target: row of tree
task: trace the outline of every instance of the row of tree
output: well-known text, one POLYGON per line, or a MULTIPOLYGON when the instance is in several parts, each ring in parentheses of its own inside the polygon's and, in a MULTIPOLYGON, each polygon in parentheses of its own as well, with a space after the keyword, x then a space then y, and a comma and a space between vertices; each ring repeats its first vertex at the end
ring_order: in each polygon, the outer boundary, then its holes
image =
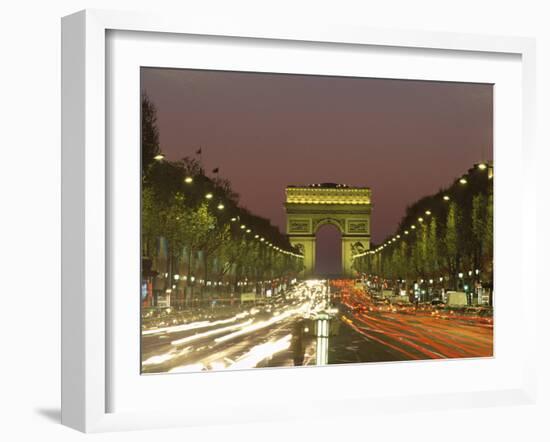
POLYGON ((220 178, 216 172, 213 177, 207 176, 201 162, 194 158, 186 157, 177 162, 167 161, 161 153, 155 106, 144 94, 142 100, 142 208, 141 212, 142 256, 142 271, 144 280, 154 280, 153 286, 158 289, 172 290, 175 277, 177 281, 177 288, 191 286, 208 287, 229 287, 234 291, 240 281, 260 281, 293 277, 302 269, 302 260, 297 251, 292 248, 286 237, 266 219, 255 215, 239 206, 238 197, 227 180, 220 178))
POLYGON ((482 163, 475 166, 446 189, 441 190, 436 194, 423 198, 408 208, 396 234, 386 239, 384 243, 354 260, 354 266, 357 271, 392 280, 405 280, 409 283, 421 280, 430 280, 439 281, 443 278, 445 287, 455 289, 466 277, 492 286, 493 264, 493 203, 492 166, 482 163))

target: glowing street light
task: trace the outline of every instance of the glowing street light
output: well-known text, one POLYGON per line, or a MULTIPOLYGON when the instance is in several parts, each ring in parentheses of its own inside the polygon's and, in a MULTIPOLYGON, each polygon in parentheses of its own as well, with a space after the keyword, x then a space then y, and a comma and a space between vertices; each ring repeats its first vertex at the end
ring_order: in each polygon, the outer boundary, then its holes
POLYGON ((231 222, 236 222, 237 220, 237 218, 236 217, 232 217, 231 220, 231 222))
POLYGON ((443 200, 448 201, 450 200, 450 197, 448 195, 444 195, 446 196, 443 196, 443 200))
POLYGON ((209 192, 209 194, 208 192, 205 196, 205 198, 210 200, 211 199, 213 198, 213 194, 209 192))
POLYGON ((487 165, 484 163, 480 163, 479 165, 478 163, 478 167, 480 170, 484 170, 487 169, 487 165))
POLYGON ((431 216, 431 211, 430 210, 426 210, 425 213, 425 214, 429 216, 430 214, 431 216))
POLYGON ((246 227, 246 225, 242 224, 240 227, 240 229, 244 230, 246 227))
POLYGON ((464 178, 462 178, 459 180, 460 184, 467 184, 467 180, 464 178))
POLYGON ((154 158, 154 160, 158 161, 162 161, 165 157, 165 155, 161 153, 157 154, 154 158))
POLYGON ((223 210, 225 206, 221 203, 219 203, 217 207, 219 211, 220 210, 223 210))
POLYGON ((190 176, 188 176, 184 178, 184 182, 188 184, 191 184, 193 182, 193 178, 190 176))
POLYGON ((423 218, 421 217, 419 217, 418 220, 419 222, 423 222, 423 218))

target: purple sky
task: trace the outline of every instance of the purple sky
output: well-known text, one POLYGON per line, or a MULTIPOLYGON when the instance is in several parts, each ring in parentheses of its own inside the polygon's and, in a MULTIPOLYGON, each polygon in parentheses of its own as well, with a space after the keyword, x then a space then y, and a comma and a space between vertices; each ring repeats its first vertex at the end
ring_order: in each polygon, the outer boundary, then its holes
MULTIPOLYGON (((219 166, 221 176, 228 178, 240 196, 241 204, 257 214, 269 218, 285 232, 284 191, 286 185, 331 182, 370 187, 372 191, 372 241, 378 243, 395 230, 407 206, 424 196, 438 191, 464 172, 476 162, 492 158, 492 85, 479 84, 271 74, 144 68, 141 75, 142 87, 157 107, 161 148, 170 160, 192 155, 202 145, 203 161, 207 171, 219 166)), ((336 243, 338 237, 328 229, 322 232, 320 248, 336 243)))

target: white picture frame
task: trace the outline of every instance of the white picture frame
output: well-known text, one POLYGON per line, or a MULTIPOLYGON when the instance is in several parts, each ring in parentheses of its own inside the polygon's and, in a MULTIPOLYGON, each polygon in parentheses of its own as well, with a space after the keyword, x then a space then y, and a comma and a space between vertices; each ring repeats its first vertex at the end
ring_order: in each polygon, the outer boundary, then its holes
MULTIPOLYGON (((62 424, 87 432, 208 424, 214 418, 217 423, 242 422, 329 415, 327 404, 338 401, 338 414, 365 414, 379 410, 391 412, 414 409, 427 409, 531 403, 535 400, 536 386, 535 377, 536 361, 534 343, 535 324, 524 316, 520 321, 525 345, 521 356, 521 380, 502 386, 468 391, 402 395, 394 391, 375 398, 359 393, 353 397, 312 397, 306 401, 286 404, 261 402, 261 406, 244 399, 234 399, 232 409, 221 409, 207 416, 205 407, 197 406, 193 411, 159 407, 154 410, 113 410, 109 403, 109 395, 113 387, 110 374, 113 357, 108 330, 115 320, 108 295, 110 262, 109 247, 114 230, 109 228, 113 200, 109 192, 109 158, 106 123, 109 118, 107 63, 109 54, 106 34, 114 31, 120 33, 138 32, 171 35, 216 36, 229 39, 266 39, 291 45, 295 43, 330 44, 377 47, 381 51, 392 48, 419 49, 473 53, 481 60, 486 54, 508 54, 520 57, 521 71, 521 120, 514 123, 519 127, 521 149, 517 153, 521 158, 523 182, 517 193, 521 207, 516 220, 519 229, 516 248, 521 260, 521 299, 517 307, 524 312, 535 303, 535 280, 527 277, 528 263, 535 259, 535 195, 534 174, 529 173, 534 168, 535 40, 526 38, 404 31, 393 31, 310 24, 298 27, 280 24, 196 21, 191 17, 170 17, 118 12, 87 10, 63 18, 62 25, 62 355, 62 424)), ((243 383, 243 376, 252 376, 245 372, 219 374, 196 374, 216 382, 243 383)), ((495 260, 506 251, 498 246, 498 235, 495 260)), ((174 376, 165 376, 166 382, 178 382, 174 376)), ((356 376, 364 365, 351 368, 356 376)), ((277 376, 277 370, 270 370, 269 377, 277 376)), ((293 370, 284 370, 287 380, 293 370)))

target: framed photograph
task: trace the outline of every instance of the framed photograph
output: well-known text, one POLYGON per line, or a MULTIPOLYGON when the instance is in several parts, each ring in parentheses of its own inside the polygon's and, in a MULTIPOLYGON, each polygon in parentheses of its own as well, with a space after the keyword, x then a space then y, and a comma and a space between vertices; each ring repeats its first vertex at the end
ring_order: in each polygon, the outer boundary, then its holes
POLYGON ((102 11, 84 11, 64 18, 62 24, 62 175, 62 423, 85 432, 360 414, 409 410, 530 403, 535 399, 535 325, 529 312, 536 303, 534 280, 528 275, 536 244, 533 182, 534 40, 520 38, 361 29, 337 26, 292 28, 263 23, 209 23, 196 20, 102 11))

